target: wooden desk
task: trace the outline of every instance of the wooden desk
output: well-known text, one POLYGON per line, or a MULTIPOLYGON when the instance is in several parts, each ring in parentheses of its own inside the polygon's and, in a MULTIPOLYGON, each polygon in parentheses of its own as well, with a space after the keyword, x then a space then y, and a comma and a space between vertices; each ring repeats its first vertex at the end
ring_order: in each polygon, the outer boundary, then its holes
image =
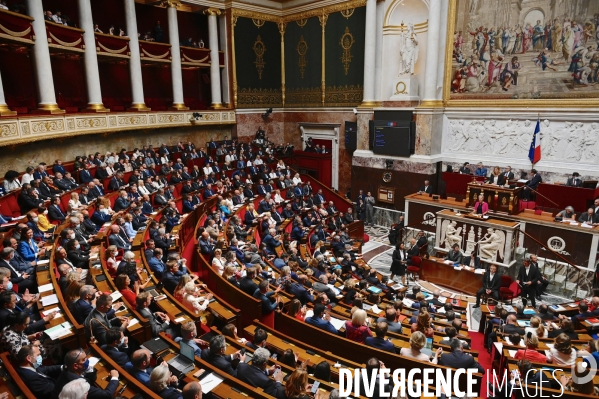
POLYGON ((478 274, 466 269, 459 270, 455 270, 453 265, 448 265, 441 260, 436 258, 423 259, 421 265, 419 275, 421 279, 446 288, 463 292, 469 295, 476 296, 477 291, 482 287, 482 275, 478 274))
POLYGON ((473 207, 477 200, 479 194, 484 194, 484 200, 489 204, 489 210, 497 212, 501 212, 514 215, 519 213, 519 200, 521 196, 522 187, 513 188, 498 186, 489 184, 469 183, 467 186, 467 194, 466 192, 467 204, 469 207, 473 207))

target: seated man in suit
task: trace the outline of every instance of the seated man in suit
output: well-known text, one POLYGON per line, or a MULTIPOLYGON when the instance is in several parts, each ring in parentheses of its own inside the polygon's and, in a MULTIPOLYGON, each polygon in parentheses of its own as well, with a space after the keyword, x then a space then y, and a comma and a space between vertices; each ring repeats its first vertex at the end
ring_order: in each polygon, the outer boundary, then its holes
POLYGON ((582 213, 578 220, 578 222, 587 224, 588 225, 598 225, 599 223, 599 219, 598 215, 595 214, 594 209, 594 208, 590 207, 592 208, 588 208, 587 212, 582 213))
POLYGON ((62 365, 42 366, 42 357, 39 345, 26 345, 21 347, 17 355, 17 359, 18 367, 15 369, 23 381, 26 381, 28 387, 37 398, 54 398, 53 394, 55 382, 62 370, 62 365))
POLYGON ((234 377, 237 377, 237 373, 236 366, 233 366, 233 361, 238 360, 240 364, 245 362, 245 354, 242 355, 240 351, 238 351, 230 355, 225 355, 226 341, 224 335, 215 335, 210 340, 209 348, 202 350, 201 358, 209 363, 213 366, 234 377))
POLYGON ((523 189, 522 195, 522 199, 527 201, 532 198, 533 190, 537 190, 538 187, 542 180, 541 176, 538 174, 536 169, 532 169, 530 174, 532 175, 525 185, 523 189))
POLYGON ((54 197, 51 199, 51 203, 48 208, 48 216, 50 221, 57 221, 61 223, 65 221, 66 217, 65 213, 64 213, 60 207, 60 201, 61 203, 60 197, 54 197))
POLYGON ((482 177, 486 177, 487 175, 487 169, 484 167, 483 166, 482 162, 477 163, 477 167, 474 172, 474 175, 477 176, 482 177))
POLYGON ((578 172, 574 172, 570 178, 569 176, 565 185, 567 186, 578 187, 582 187, 582 179, 580 179, 580 176, 578 172))
POLYGON ((266 367, 270 357, 270 352, 264 348, 257 348, 254 353, 251 364, 240 362, 237 368, 237 375, 240 380, 255 387, 261 388, 266 393, 278 399, 282 399, 286 398, 285 392, 285 388, 282 384, 284 375, 279 368, 272 368, 266 367), (269 373, 273 375, 273 379, 268 377, 269 373))
POLYGON ((267 279, 263 279, 258 286, 258 290, 256 290, 253 296, 261 301, 262 307, 262 315, 265 316, 277 309, 279 304, 280 298, 277 294, 282 290, 282 286, 277 287, 276 291, 268 291, 269 283, 267 279), (275 301, 271 300, 271 296, 276 296, 275 301))
POLYGON ((402 334, 402 328, 401 323, 399 320, 399 316, 401 316, 401 308, 399 313, 393 306, 388 306, 385 311, 385 317, 380 317, 375 321, 379 322, 383 321, 387 323, 387 330, 395 333, 402 334))
POLYGON ((299 282, 292 281, 288 281, 287 292, 293 295, 305 306, 308 302, 314 302, 313 291, 312 289, 309 290, 304 286, 308 280, 308 276, 304 274, 300 274, 298 277, 299 282))
POLYGON ((477 369, 477 373, 485 373, 485 371, 477 361, 469 354, 465 354, 463 351, 463 346, 462 342, 458 338, 454 338, 450 343, 451 352, 447 354, 443 354, 439 360, 437 364, 459 369, 463 368, 466 369, 477 369))
POLYGON ((388 327, 387 323, 384 321, 377 321, 375 327, 375 336, 367 337, 364 342, 366 346, 370 346, 378 349, 393 353, 397 353, 394 345, 392 342, 385 339, 388 327))
POLYGON ((123 238, 119 235, 120 229, 118 225, 114 224, 110 226, 111 232, 108 238, 110 245, 114 245, 119 249, 125 250, 127 251, 131 249, 131 242, 123 238))
POLYGON ((484 273, 482 281, 482 288, 477 291, 476 298, 477 298, 476 303, 474 306, 476 308, 480 306, 480 300, 482 295, 485 294, 489 297, 492 297, 495 301, 499 301, 499 292, 501 284, 501 277, 497 271, 497 267, 495 264, 491 264, 488 271, 484 273))
POLYGON ((110 295, 102 294, 96 299, 96 307, 88 315, 83 324, 85 328, 86 337, 89 342, 92 336, 96 339, 99 345, 102 345, 106 343, 106 332, 112 327, 118 327, 127 328, 129 321, 128 317, 110 317, 109 313, 112 309, 112 298, 110 295))
POLYGON ((201 357, 202 350, 199 345, 207 346, 208 342, 204 341, 197 337, 197 329, 193 321, 189 321, 181 324, 181 336, 174 339, 176 343, 183 342, 195 349, 194 350, 195 356, 201 357))
POLYGON ((120 366, 123 367, 129 362, 129 358, 127 353, 128 349, 128 337, 125 337, 121 328, 119 327, 111 327, 106 333, 106 344, 102 345, 101 348, 106 354, 109 357, 114 361, 120 366))
POLYGON ((460 166, 459 173, 462 174, 466 174, 470 175, 472 174, 471 170, 469 166, 470 165, 469 162, 464 162, 463 166, 461 168, 460 166))
POLYGON ((423 185, 418 192, 420 194, 432 194, 432 186, 430 186, 430 182, 427 180, 425 180, 423 185))
POLYGON ((174 338, 180 336, 178 329, 174 326, 170 326, 170 320, 169 316, 162 312, 151 312, 150 307, 152 300, 152 295, 148 292, 142 292, 136 296, 136 309, 140 314, 140 315, 149 320, 153 338, 154 337, 158 337, 160 332, 164 332, 171 335, 174 338))
POLYGON ((123 189, 119 194, 119 198, 116 199, 114 206, 114 211, 117 212, 127 209, 130 206, 131 202, 129 201, 127 192, 123 189))
POLYGON ((454 244, 451 249, 447 254, 445 258, 445 260, 449 260, 455 263, 461 263, 462 259, 462 255, 458 244, 454 244))
POLYGON ((326 306, 321 303, 317 303, 314 307, 312 316, 305 319, 306 323, 317 327, 333 334, 338 334, 337 330, 330 322, 330 315, 325 313, 326 306))
MULTIPOLYGON (((458 336, 458 332, 455 327, 451 326, 450 327, 446 327, 445 326, 444 331, 447 337, 443 339, 439 342, 441 345, 445 345, 450 346, 452 340, 458 336)), ((470 348, 469 344, 465 341, 459 340, 463 343, 462 344, 463 349, 465 349, 469 350, 470 348)))
POLYGON ((480 258, 477 256, 475 251, 472 251, 469 257, 465 256, 462 257, 462 264, 465 266, 472 267, 470 268, 478 269, 482 267, 480 262, 480 258))
POLYGON ((138 349, 132 354, 130 362, 125 364, 124 369, 133 377, 144 385, 148 386, 150 381, 150 376, 154 368, 149 365, 151 365, 152 355, 147 349, 138 349))
POLYGON ((118 377, 119 373, 115 370, 110 370, 110 378, 105 389, 98 388, 95 383, 97 377, 95 369, 91 372, 88 372, 89 366, 89 361, 86 353, 82 348, 69 351, 65 356, 63 369, 55 383, 53 395, 56 397, 62 390, 65 385, 72 381, 83 378, 90 384, 90 388, 87 394, 87 398, 92 399, 104 398, 108 399, 113 397, 119 385, 118 377))

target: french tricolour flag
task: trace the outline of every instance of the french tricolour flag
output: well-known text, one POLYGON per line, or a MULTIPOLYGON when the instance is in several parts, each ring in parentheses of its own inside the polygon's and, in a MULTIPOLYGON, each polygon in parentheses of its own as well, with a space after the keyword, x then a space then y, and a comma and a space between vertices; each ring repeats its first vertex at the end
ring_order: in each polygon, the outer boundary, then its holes
POLYGON ((540 119, 538 119, 536 125, 533 136, 528 156, 530 160, 533 165, 541 160, 541 146, 539 134, 540 134, 540 119))

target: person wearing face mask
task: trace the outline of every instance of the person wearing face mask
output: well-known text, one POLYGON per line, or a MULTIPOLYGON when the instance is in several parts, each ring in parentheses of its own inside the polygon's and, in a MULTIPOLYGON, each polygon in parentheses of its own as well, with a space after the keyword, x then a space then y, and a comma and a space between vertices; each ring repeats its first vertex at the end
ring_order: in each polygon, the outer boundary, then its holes
POLYGON ((92 222, 94 222, 97 227, 100 228, 106 223, 110 222, 112 217, 111 218, 110 211, 106 208, 101 203, 93 214, 91 218, 92 222))
POLYGON ((98 229, 94 222, 90 219, 88 210, 83 210, 83 211, 76 213, 75 216, 79 218, 82 221, 80 226, 84 233, 90 235, 94 235, 97 233, 98 229))
POLYGON ((50 222, 48 218, 48 212, 47 208, 41 206, 37 208, 37 213, 38 219, 37 224, 39 229, 44 232, 48 233, 52 233, 54 230, 56 226, 50 223, 50 222))
POLYGON ((119 366, 124 367, 127 362, 129 362, 129 358, 127 354, 128 348, 128 337, 125 337, 121 328, 119 327, 112 327, 107 331, 106 336, 106 344, 102 345, 101 348, 111 359, 115 361, 119 366))
POLYGON ((116 303, 113 305, 111 296, 106 294, 100 294, 96 300, 96 306, 88 315, 83 323, 85 328, 86 338, 89 342, 93 338, 101 345, 106 344, 106 332, 112 327, 118 327, 127 328, 130 320, 126 317, 114 317, 114 307, 119 308, 122 304, 116 303))
POLYGON ((85 351, 81 348, 69 351, 65 356, 63 369, 55 383, 53 394, 57 396, 61 392, 63 387, 70 382, 83 377, 90 384, 90 388, 87 394, 87 399, 109 399, 113 397, 117 388, 119 387, 119 373, 115 370, 110 371, 108 384, 105 389, 98 388, 95 383, 97 377, 95 369, 90 369, 89 360, 85 351))
POLYGON ((44 233, 38 226, 39 219, 37 213, 31 210, 26 216, 27 220, 27 225, 33 232, 33 238, 36 240, 42 241, 52 237, 52 234, 48 233, 44 233))
POLYGON ((15 258, 16 251, 10 246, 2 249, 0 253, 0 266, 7 268, 10 272, 10 281, 14 284, 18 285, 20 293, 30 289, 33 292, 37 292, 37 286, 35 279, 36 274, 31 269, 33 268, 25 261, 22 268, 16 261, 15 258))
POLYGON ((27 385, 35 397, 54 399, 53 392, 55 384, 54 381, 60 374, 62 370, 62 365, 42 366, 42 357, 39 345, 35 344, 22 346, 17 355, 18 366, 16 370, 22 380, 27 382, 27 385))
POLYGON ((78 240, 81 246, 82 250, 87 251, 91 250, 91 244, 96 235, 88 234, 82 230, 81 224, 81 220, 77 217, 74 216, 69 219, 70 223, 70 229, 72 229, 76 236, 72 238, 78 240))
POLYGON ((75 268, 89 269, 89 263, 90 259, 88 251, 83 250, 79 242, 75 239, 72 239, 67 242, 67 255, 68 259, 72 262, 75 268))

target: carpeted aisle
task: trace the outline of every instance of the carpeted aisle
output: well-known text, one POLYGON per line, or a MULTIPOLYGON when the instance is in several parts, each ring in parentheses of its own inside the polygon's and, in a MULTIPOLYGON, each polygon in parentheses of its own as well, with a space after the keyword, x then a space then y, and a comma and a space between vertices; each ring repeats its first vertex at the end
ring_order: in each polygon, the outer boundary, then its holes
MULTIPOLYGON (((486 348, 484 348, 483 339, 484 341, 484 334, 479 332, 469 331, 469 334, 471 338, 471 346, 473 350, 478 352, 478 360, 480 364, 486 370, 486 373, 492 372, 492 364, 491 357, 486 348)), ((486 374, 483 378, 482 388, 480 394, 480 398, 487 399, 486 374)))

